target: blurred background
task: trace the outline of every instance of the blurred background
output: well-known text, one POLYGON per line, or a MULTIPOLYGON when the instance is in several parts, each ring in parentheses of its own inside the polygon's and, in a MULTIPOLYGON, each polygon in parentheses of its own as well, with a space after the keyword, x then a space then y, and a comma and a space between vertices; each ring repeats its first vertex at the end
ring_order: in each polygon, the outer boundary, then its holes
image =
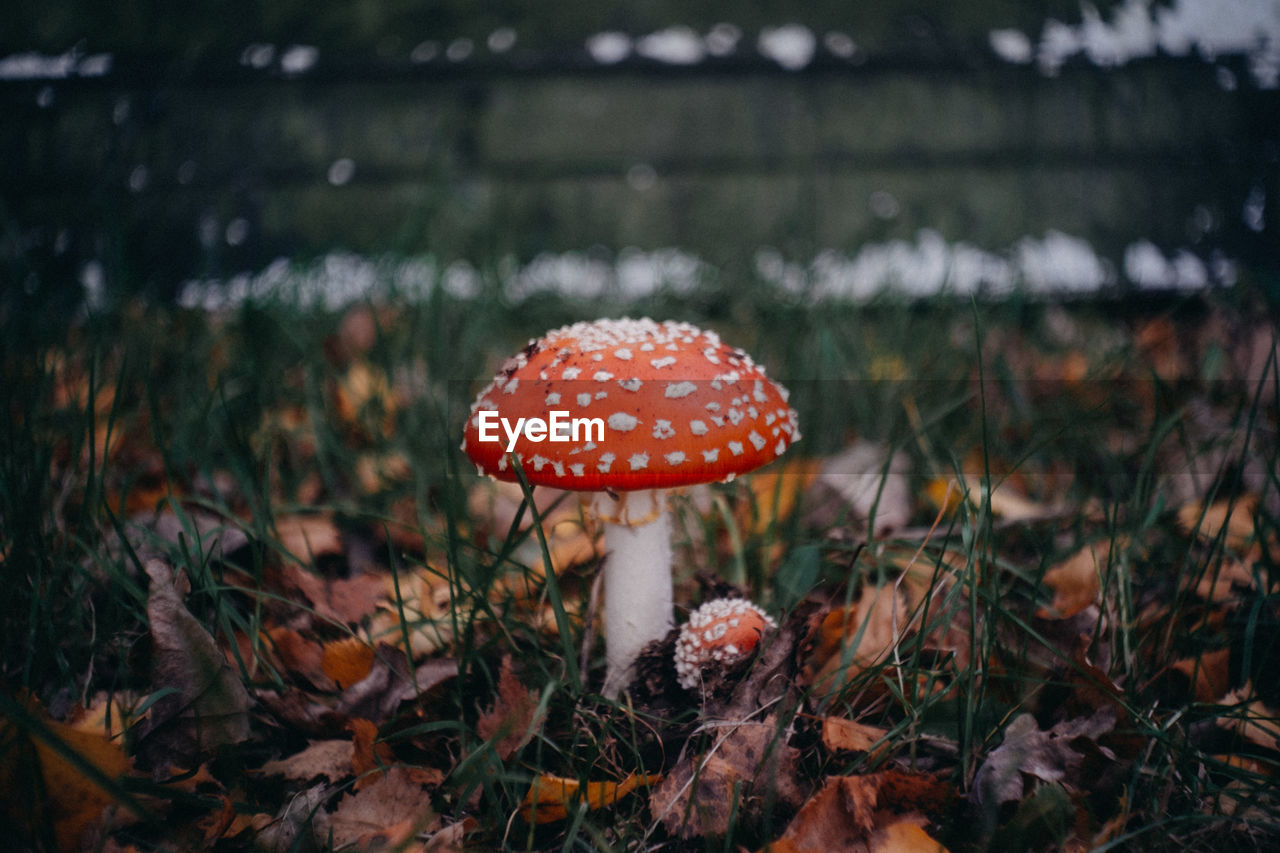
POLYGON ((304 298, 339 304, 392 281, 402 296, 442 287, 461 298, 498 292, 516 301, 545 290, 586 297, 690 290, 750 278, 797 298, 864 301, 885 293, 1106 295, 1196 290, 1248 281, 1276 297, 1280 236, 1280 1, 1200 0, 885 2, 636 3, 431 0, 118 2, 97 5, 80 1, 11 8, 0 32, 0 256, 11 297, 26 307, 101 305, 132 294, 210 308, 288 286, 304 298))

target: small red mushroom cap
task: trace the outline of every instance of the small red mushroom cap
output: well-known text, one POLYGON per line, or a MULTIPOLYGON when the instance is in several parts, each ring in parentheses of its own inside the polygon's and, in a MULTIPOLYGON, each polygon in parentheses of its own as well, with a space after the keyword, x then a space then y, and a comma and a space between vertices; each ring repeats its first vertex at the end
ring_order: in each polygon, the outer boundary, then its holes
MULTIPOLYGON (((595 430, 584 423, 572 441, 520 436, 514 450, 530 483, 580 491, 660 489, 731 479, 771 462, 800 438, 796 412, 787 405, 788 394, 742 351, 725 345, 716 334, 679 321, 655 322, 647 318, 588 321, 554 330, 510 358, 474 402, 464 433, 463 449, 481 473, 505 480, 518 479, 508 456, 507 433, 493 426, 499 417, 514 427, 520 417, 548 419, 554 410, 564 417, 595 421, 595 430), (482 440, 482 414, 487 419, 489 440, 482 440)), ((558 439, 572 434, 562 419, 558 439)))
POLYGON ((741 598, 718 598, 705 603, 691 614, 688 621, 681 629, 676 644, 675 663, 679 684, 686 689, 695 689, 709 673, 708 669, 722 672, 750 656, 754 651, 765 631, 776 627, 774 620, 755 604, 741 598))

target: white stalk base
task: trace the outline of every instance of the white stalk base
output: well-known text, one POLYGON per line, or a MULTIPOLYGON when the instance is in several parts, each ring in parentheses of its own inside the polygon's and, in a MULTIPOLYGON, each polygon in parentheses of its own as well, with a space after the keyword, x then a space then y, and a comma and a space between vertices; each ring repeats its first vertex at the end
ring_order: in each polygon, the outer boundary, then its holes
POLYGON ((660 510, 654 519, 638 526, 606 522, 603 532, 607 554, 604 566, 605 624, 606 652, 608 665, 603 691, 606 697, 615 698, 630 681, 633 665, 640 651, 651 641, 664 637, 673 626, 672 557, 669 513, 665 509, 665 496, 660 496, 660 510))

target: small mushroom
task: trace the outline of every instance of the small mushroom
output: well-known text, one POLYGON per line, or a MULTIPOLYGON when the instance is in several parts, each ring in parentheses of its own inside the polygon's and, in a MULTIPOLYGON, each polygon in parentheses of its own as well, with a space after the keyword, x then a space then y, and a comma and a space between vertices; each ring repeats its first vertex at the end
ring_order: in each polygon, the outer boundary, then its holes
POLYGON ((603 693, 615 697, 629 680, 633 662, 645 645, 666 635, 672 626, 672 556, 666 498, 668 489, 734 478, 774 460, 800 438, 796 412, 787 405, 787 391, 772 380, 743 351, 724 345, 716 334, 682 322, 655 322, 647 318, 584 322, 554 330, 510 358, 473 404, 462 447, 481 473, 514 482, 517 478, 509 457, 514 454, 531 484, 596 493, 583 498, 605 522, 605 630, 608 665, 603 693), (537 425, 520 433, 520 418, 537 425), (496 423, 507 423, 494 441, 496 423))
POLYGON ((740 598, 719 598, 707 602, 691 613, 688 621, 680 630, 675 649, 675 667, 680 685, 689 691, 695 689, 712 676, 722 675, 751 656, 766 630, 777 628, 774 620, 755 604, 740 598))

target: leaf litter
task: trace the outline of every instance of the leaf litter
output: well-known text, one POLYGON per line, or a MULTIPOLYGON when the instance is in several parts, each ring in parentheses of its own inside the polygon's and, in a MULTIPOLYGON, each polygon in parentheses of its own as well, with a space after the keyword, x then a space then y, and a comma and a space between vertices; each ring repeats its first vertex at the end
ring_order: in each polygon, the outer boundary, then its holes
MULTIPOLYGON (((339 319, 317 395, 302 371, 281 372, 282 401, 261 412, 246 441, 269 471, 257 493, 245 489, 243 471, 175 469, 152 442, 154 410, 131 411, 128 384, 94 395, 73 351, 57 362, 53 408, 92 410, 95 444, 54 454, 51 474, 72 485, 93 458, 103 463, 101 501, 112 513, 84 567, 98 584, 133 583, 141 613, 121 676, 129 686, 83 707, 62 695, 60 709, 5 712, 0 790, 11 793, 40 777, 42 792, 10 799, 9 817, 53 847, 412 850, 564 847, 569 830, 682 850, 719 841, 770 850, 1084 849, 1159 822, 1165 808, 1216 820, 1237 840, 1276 826, 1277 799, 1266 791, 1280 762, 1278 663, 1276 416, 1263 380, 1274 375, 1274 338, 1251 326, 1206 383, 1196 358, 1221 343, 1167 318, 1134 322, 1132 354, 1120 359, 1071 346, 1045 353, 1004 328, 984 337, 982 357, 1010 380, 958 374, 957 386, 982 399, 1016 465, 981 445, 944 448, 927 425, 975 408, 929 411, 918 390, 904 388, 900 402, 910 441, 855 435, 828 456, 797 457, 745 481, 686 496, 680 606, 726 592, 776 598, 779 625, 745 670, 690 692, 676 686, 667 640, 650 649, 624 703, 611 706, 592 691, 600 656, 584 647, 585 692, 566 684, 546 584, 556 581, 576 640, 597 638, 592 573, 607 553, 573 497, 543 489, 535 494, 551 561, 546 562, 521 491, 505 485, 468 483, 463 513, 441 513, 440 486, 418 482, 421 456, 398 443, 414 410, 440 391, 422 364, 374 361, 403 323, 396 310, 357 308, 339 319), (1047 434, 1029 411, 1067 403, 1102 427, 1067 462, 1052 456, 1070 428, 1047 434), (1132 485, 1090 478, 1100 447, 1123 461, 1132 485), (152 784, 149 809, 133 814, 123 798, 131 788, 152 784), (708 569, 739 565, 735 587, 708 569), (1160 737, 1180 741, 1183 758, 1166 757, 1160 737), (1161 393, 1181 400, 1180 418, 1170 418, 1161 393), (1165 416, 1171 429, 1144 431, 1165 416)), ((57 509, 71 519, 96 517, 89 497, 66 498, 57 509)), ((111 684, 90 672, 84 694, 111 684)), ((209 369, 227 369, 225 347, 209 369)))

